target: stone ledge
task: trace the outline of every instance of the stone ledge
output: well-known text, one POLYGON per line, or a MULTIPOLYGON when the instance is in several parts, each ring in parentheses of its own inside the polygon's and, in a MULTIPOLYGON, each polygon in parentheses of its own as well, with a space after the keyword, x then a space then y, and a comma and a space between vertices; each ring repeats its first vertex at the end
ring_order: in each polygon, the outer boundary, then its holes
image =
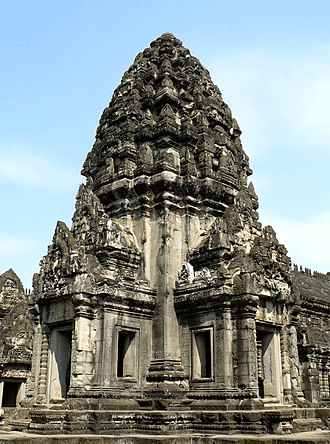
POLYGON ((198 434, 188 434, 179 436, 175 435, 166 435, 148 436, 136 434, 131 436, 127 434, 119 436, 107 435, 46 435, 29 434, 18 432, 14 432, 0 433, 0 444, 7 444, 16 443, 27 444, 31 443, 40 444, 57 444, 61 443, 70 444, 85 444, 89 443, 106 444, 171 444, 237 444, 254 444, 258 443, 277 444, 292 444, 303 443, 326 444, 330 443, 330 431, 315 431, 309 432, 278 436, 272 435, 233 435, 227 436, 210 434, 206 435, 198 434))

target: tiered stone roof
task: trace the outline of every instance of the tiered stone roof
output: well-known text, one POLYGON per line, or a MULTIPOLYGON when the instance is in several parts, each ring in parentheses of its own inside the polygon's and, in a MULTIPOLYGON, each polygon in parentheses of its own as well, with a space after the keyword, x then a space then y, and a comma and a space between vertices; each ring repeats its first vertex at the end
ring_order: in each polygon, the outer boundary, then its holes
MULTIPOLYGON (((164 185, 164 172, 177 174, 175 181, 168 173, 165 182, 169 192, 177 194, 195 207, 208 204, 214 211, 222 212, 224 207, 233 202, 234 197, 241 188, 246 185, 246 176, 252 174, 240 140, 241 131, 228 106, 222 99, 221 93, 211 80, 209 73, 195 57, 183 46, 181 41, 171 34, 166 33, 151 43, 149 48, 138 54, 133 64, 125 73, 109 105, 104 111, 97 130, 95 143, 85 162, 82 172, 108 211, 114 211, 114 201, 148 194, 149 188, 154 192, 164 185)), ((129 205, 133 208, 134 204, 130 201, 129 205)))
POLYGON ((310 299, 314 299, 330 304, 330 273, 325 274, 319 273, 294 272, 297 280, 298 287, 302 297, 310 299))

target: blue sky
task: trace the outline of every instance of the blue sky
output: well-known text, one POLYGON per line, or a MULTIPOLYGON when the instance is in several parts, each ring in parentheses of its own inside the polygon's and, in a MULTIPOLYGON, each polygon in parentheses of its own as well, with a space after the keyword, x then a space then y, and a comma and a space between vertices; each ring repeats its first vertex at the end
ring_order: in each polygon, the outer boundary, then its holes
POLYGON ((281 1, 174 1, 158 2, 81 0, 33 1, 14 1, 1 3, 0 25, 0 175, 1 197, 0 240, 0 273, 12 267, 21 278, 25 287, 31 287, 32 274, 38 271, 38 264, 51 242, 57 220, 64 220, 70 227, 78 185, 85 180, 80 175, 81 165, 92 146, 99 118, 124 72, 132 63, 136 55, 164 32, 173 32, 207 68, 243 130, 242 141, 254 172, 252 178, 260 203, 260 219, 263 225, 271 224, 277 232, 279 241, 286 245, 293 262, 321 272, 330 271, 330 204, 330 37, 329 26, 330 4, 328 0, 311 2, 291 0, 281 1))

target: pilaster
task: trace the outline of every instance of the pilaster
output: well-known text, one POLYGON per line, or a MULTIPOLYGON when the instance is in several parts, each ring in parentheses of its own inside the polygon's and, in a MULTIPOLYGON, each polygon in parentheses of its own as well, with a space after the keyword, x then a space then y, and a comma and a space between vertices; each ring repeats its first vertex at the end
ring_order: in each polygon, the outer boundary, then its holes
POLYGON ((80 293, 82 294, 76 294, 73 299, 75 308, 74 321, 74 325, 72 337, 72 350, 71 355, 72 359, 71 364, 70 392, 82 389, 84 390, 91 385, 91 379, 94 375, 95 359, 95 355, 94 351, 95 347, 95 338, 93 332, 93 321, 95 317, 95 303, 88 294, 80 293))
POLYGON ((42 337, 41 342, 40 367, 39 381, 37 391, 37 398, 39 403, 45 403, 47 399, 47 379, 48 375, 49 353, 49 330, 47 325, 42 325, 42 329, 41 333, 42 337))
POLYGON ((233 347, 232 348, 233 341, 231 311, 231 307, 225 306, 223 310, 223 358, 224 380, 225 388, 232 388, 233 384, 233 365, 232 361, 233 347))
POLYGON ((291 378, 290 363, 289 344, 288 333, 288 329, 286 325, 282 327, 280 333, 281 355, 282 371, 284 399, 287 403, 292 403, 293 399, 292 394, 292 387, 291 378))

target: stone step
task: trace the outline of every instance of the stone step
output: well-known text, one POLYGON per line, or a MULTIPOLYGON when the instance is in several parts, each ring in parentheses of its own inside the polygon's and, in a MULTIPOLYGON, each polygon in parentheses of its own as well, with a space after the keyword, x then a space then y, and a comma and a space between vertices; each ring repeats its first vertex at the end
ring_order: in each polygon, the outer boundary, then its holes
POLYGON ((28 419, 30 410, 29 408, 24 408, 20 407, 18 408, 14 407, 16 408, 3 408, 1 417, 3 418, 24 419, 28 419))
POLYGON ((11 430, 20 431, 26 431, 29 427, 31 420, 29 419, 14 419, 8 418, 10 419, 5 420, 2 426, 1 427, 1 431, 11 430))
POLYGON ((228 436, 211 434, 213 435, 199 435, 188 433, 180 436, 176 435, 157 435, 149 436, 138 434, 130 434, 124 433, 120 435, 88 435, 84 434, 80 435, 44 435, 30 434, 19 432, 14 432, 0 433, 0 440, 1 444, 25 444, 29 443, 38 444, 61 443, 72 444, 134 444, 190 444, 194 443, 205 444, 285 444, 329 444, 329 432, 320 431, 308 432, 286 436, 270 435, 265 436, 245 435, 239 435, 235 434, 228 436))

